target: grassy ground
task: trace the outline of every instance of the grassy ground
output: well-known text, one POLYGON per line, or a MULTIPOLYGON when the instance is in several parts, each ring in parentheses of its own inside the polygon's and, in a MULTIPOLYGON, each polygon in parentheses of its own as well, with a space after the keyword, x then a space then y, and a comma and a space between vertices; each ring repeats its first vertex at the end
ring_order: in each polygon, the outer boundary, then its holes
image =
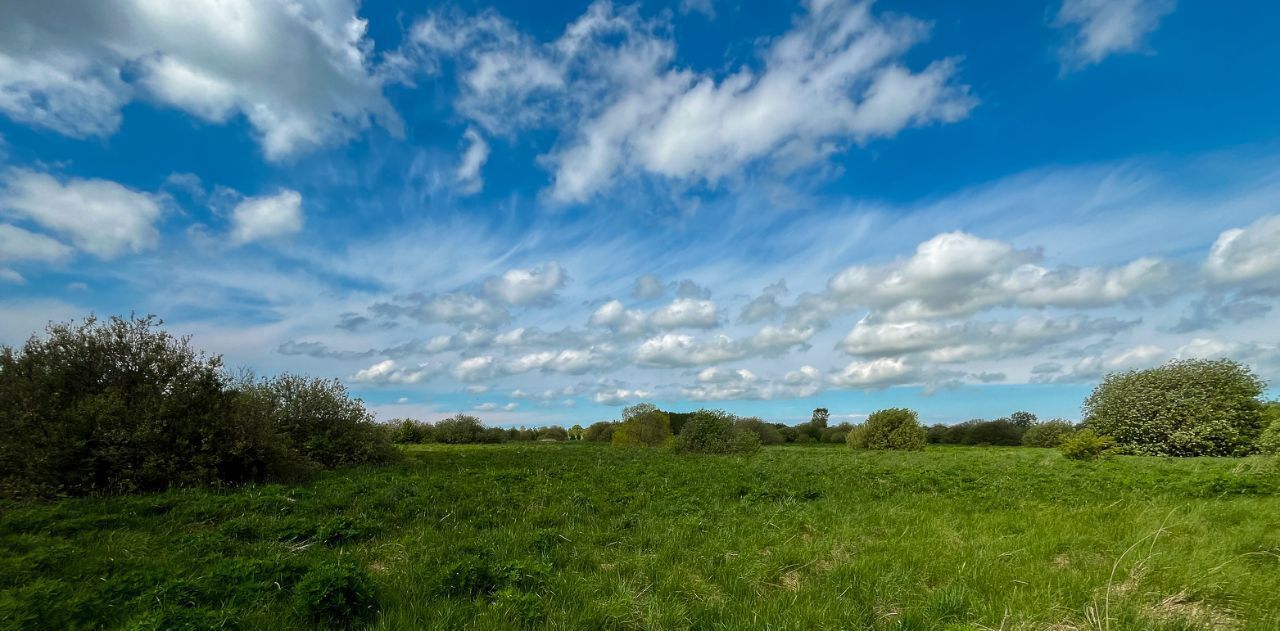
POLYGON ((659 450, 540 444, 414 448, 401 466, 331 472, 307 484, 0 506, 0 629, 139 628, 309 628, 321 621, 347 618, 376 629, 456 628, 653 629, 1280 629, 1280 476, 1264 460, 1119 458, 1095 463, 1070 462, 1048 449, 934 448, 922 453, 852 453, 842 448, 769 448, 750 458, 680 456, 659 450))

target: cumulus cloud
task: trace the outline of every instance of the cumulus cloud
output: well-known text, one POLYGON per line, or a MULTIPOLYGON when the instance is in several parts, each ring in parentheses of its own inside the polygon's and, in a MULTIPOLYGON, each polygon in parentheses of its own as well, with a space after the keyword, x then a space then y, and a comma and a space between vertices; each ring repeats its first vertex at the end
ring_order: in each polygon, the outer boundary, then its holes
POLYGON ((1205 271, 1212 281, 1223 284, 1253 285, 1280 290, 1280 219, 1280 215, 1268 215, 1260 218, 1244 228, 1235 228, 1222 232, 1215 241, 1204 264, 1205 271))
POLYGON ((466 382, 475 382, 490 379, 496 375, 498 367, 495 358, 491 356, 478 356, 465 359, 454 366, 453 374, 458 380, 466 382))
POLYGON ((13 225, 0 224, 0 261, 32 261, 50 263, 64 261, 72 256, 74 250, 60 242, 44 235, 34 233, 13 225))
POLYGON ((562 288, 567 281, 567 277, 563 269, 558 263, 553 261, 538 267, 526 269, 510 269, 500 276, 489 279, 485 284, 486 293, 494 298, 509 305, 520 306, 539 304, 548 304, 555 301, 555 292, 562 288))
POLYGON ((1146 257, 1115 268, 1044 267, 1038 263, 1044 255, 1037 249, 1018 249, 1009 244, 959 232, 940 234, 920 244, 911 257, 884 265, 859 265, 848 267, 831 278, 826 295, 808 296, 792 310, 793 320, 819 320, 831 314, 862 308, 876 309, 887 321, 906 321, 965 316, 993 308, 1015 306, 1093 308, 1156 295, 1170 287, 1175 268, 1164 260, 1146 257))
POLYGON ((414 366, 404 366, 393 360, 389 359, 360 370, 350 377, 351 382, 364 384, 383 385, 407 385, 421 383, 430 378, 435 372, 429 364, 421 364, 414 366))
POLYGON ((1043 316, 1024 315, 1010 321, 943 323, 930 321, 878 322, 865 318, 857 323, 841 343, 842 350, 853 355, 876 357, 921 354, 933 363, 953 363, 1038 352, 1067 341, 1074 341, 1098 335, 1110 336, 1136 326, 1140 320, 1124 321, 1112 318, 1096 319, 1078 315, 1060 319, 1043 316))
POLYGON ((223 123, 240 114, 255 131, 266 157, 275 160, 347 139, 376 121, 398 136, 403 124, 381 91, 388 75, 374 69, 373 42, 366 37, 366 22, 356 15, 356 0, 260 1, 172 3, 137 0, 107 0, 89 3, 56 0, 42 3, 4 3, 0 8, 0 111, 14 120, 78 138, 112 135, 120 125, 122 106, 140 97, 213 123, 223 123))
POLYGON ((301 194, 294 190, 284 189, 273 195, 246 198, 234 207, 231 217, 232 225, 231 238, 234 243, 239 244, 285 236, 301 231, 304 223, 301 194))
POLYGON ((3 175, 3 187, 0 191, 0 214, 33 222, 48 230, 67 238, 78 248, 103 259, 111 259, 129 252, 140 252, 154 247, 159 239, 159 233, 155 226, 162 214, 161 200, 155 196, 137 191, 108 180, 71 178, 62 181, 46 173, 14 168, 3 175))
POLYGON ((668 304, 655 310, 650 316, 649 321, 655 327, 661 329, 692 328, 712 328, 718 325, 719 317, 717 306, 711 300, 700 300, 688 298, 679 298, 668 304))
POLYGON ((1151 344, 1143 344, 1134 346, 1118 348, 1080 358, 1066 371, 1051 371, 1045 370, 1033 375, 1033 381, 1061 383, 1075 383, 1095 381, 1100 379, 1107 373, 1136 369, 1148 368, 1158 364, 1169 357, 1169 353, 1162 347, 1151 344))
POLYGON ((781 314, 783 310, 779 298, 786 295, 787 291, 785 280, 780 280, 766 287, 760 295, 754 298, 742 308, 739 318, 743 323, 753 323, 774 318, 781 314))
POLYGON ((489 157, 490 147, 483 137, 473 128, 468 128, 464 133, 464 139, 467 144, 460 163, 455 172, 455 181, 460 192, 464 194, 471 194, 478 193, 483 187, 483 179, 480 171, 489 157))
POLYGON ((616 406, 626 405, 631 402, 642 400, 652 396, 652 392, 640 389, 614 388, 610 388, 601 390, 595 393, 592 398, 595 402, 603 405, 616 406))
POLYGON ((1055 26, 1072 31, 1072 37, 1059 52, 1064 69, 1079 68, 1098 63, 1112 54, 1138 51, 1143 48, 1145 38, 1157 28, 1161 19, 1175 9, 1175 0, 1064 0, 1055 20, 1055 26))
POLYGON ((619 8, 604 0, 593 4, 554 41, 542 43, 522 33, 506 19, 491 11, 472 17, 436 11, 414 25, 412 41, 431 67, 448 60, 456 64, 461 93, 455 108, 494 134, 529 128, 560 129, 558 145, 543 160, 553 170, 552 198, 581 203, 612 187, 619 178, 638 174, 711 185, 756 163, 766 163, 778 155, 829 156, 831 145, 863 144, 875 138, 892 137, 904 128, 962 120, 977 102, 955 79, 956 60, 944 57, 912 69, 903 58, 928 35, 928 25, 908 17, 875 15, 868 3, 809 1, 788 32, 761 43, 758 66, 739 68, 722 77, 675 65, 675 44, 664 18, 644 20, 636 6, 619 8))

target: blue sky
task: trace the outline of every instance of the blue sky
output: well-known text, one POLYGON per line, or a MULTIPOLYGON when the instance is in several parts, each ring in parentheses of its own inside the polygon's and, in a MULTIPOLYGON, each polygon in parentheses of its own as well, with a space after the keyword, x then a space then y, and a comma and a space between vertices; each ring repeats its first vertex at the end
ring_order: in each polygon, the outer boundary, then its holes
POLYGON ((616 417, 621 406, 647 399, 677 410, 706 406, 794 422, 819 405, 848 420, 892 404, 918 408, 926 421, 950 422, 1028 409, 1046 417, 1077 418, 1082 397, 1108 371, 1153 366, 1174 358, 1231 356, 1274 382, 1280 375, 1275 305, 1280 285, 1280 82, 1274 81, 1277 7, 1250 1, 1226 11, 1207 3, 1142 0, 961 3, 821 0, 798 4, 687 0, 670 3, 412 3, 339 0, 162 3, 115 0, 106 2, 9 2, 0 7, 0 343, 18 343, 50 320, 132 312, 156 314, 232 365, 265 374, 292 371, 342 379, 384 418, 475 412, 492 424, 582 423, 616 417))

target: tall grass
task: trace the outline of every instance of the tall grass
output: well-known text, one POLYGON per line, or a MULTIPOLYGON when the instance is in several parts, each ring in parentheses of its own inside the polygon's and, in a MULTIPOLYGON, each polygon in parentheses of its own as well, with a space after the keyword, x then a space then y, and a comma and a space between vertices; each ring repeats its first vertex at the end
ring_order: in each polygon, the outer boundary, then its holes
POLYGON ((0 522, 0 628, 309 628, 322 623, 381 629, 451 628, 658 629, 1154 629, 1280 629, 1280 478, 1268 460, 1121 458, 1080 464, 1049 450, 948 447, 910 453, 851 452, 842 448, 770 447, 751 457, 686 456, 662 450, 583 444, 533 445, 412 447, 404 464, 330 472, 303 486, 274 485, 3 506, 0 522))

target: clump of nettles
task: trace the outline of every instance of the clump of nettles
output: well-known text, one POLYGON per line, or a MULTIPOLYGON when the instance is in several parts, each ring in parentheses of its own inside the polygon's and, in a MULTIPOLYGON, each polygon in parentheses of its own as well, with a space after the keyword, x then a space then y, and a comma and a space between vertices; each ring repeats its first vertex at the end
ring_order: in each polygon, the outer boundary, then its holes
POLYGON ((723 454, 750 454, 759 451, 761 444, 758 434, 735 424, 735 417, 723 411, 702 409, 692 413, 685 423, 675 441, 676 450, 688 453, 723 454))
POLYGON ((846 435, 846 442, 850 448, 856 449, 920 451, 924 449, 927 442, 927 430, 920 425, 916 411, 905 408, 891 408, 873 412, 864 423, 855 427, 846 435))
POLYGON ((295 601, 300 613, 313 623, 327 627, 348 629, 373 617, 377 610, 376 601, 371 581, 365 572, 353 564, 341 562, 320 566, 310 571, 299 582, 294 591, 295 601))
POLYGON ((1097 435, 1093 430, 1086 428, 1074 433, 1063 441, 1060 447, 1061 452, 1069 459, 1078 460, 1096 460, 1108 454, 1114 446, 1114 442, 1110 437, 1097 435))

